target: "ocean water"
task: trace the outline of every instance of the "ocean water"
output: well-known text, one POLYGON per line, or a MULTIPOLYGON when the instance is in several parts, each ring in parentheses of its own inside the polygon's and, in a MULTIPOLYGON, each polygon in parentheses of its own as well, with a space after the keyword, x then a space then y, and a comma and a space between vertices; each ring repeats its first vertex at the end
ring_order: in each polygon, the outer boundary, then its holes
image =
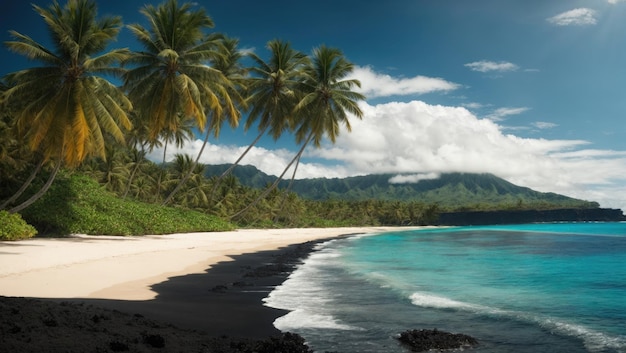
POLYGON ((410 329, 436 329, 467 334, 479 339, 479 346, 467 351, 478 352, 626 352, 626 223, 557 223, 507 226, 461 227, 394 232, 334 240, 323 244, 280 286, 265 299, 266 305, 291 311, 274 322, 278 329, 302 334, 315 352, 407 352, 396 340, 398 333, 410 329))

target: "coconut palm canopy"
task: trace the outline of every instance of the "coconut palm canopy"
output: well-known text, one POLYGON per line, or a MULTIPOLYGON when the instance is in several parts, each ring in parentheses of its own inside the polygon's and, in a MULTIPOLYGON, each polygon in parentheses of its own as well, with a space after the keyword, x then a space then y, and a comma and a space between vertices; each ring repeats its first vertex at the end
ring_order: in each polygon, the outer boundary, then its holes
MULTIPOLYGON (((203 9, 215 27, 204 26, 203 33, 221 33, 239 40, 239 48, 254 53, 267 63, 271 55, 264 48, 269 41, 276 39, 290 43, 294 49, 311 56, 313 48, 323 45, 340 49, 355 68, 350 78, 359 79, 363 87, 355 90, 368 97, 367 105, 360 104, 363 120, 351 120, 352 134, 340 132, 334 145, 323 137, 320 149, 311 149, 303 157, 299 173, 301 177, 339 177, 371 173, 394 172, 414 175, 413 180, 446 171, 489 172, 528 187, 594 200, 605 200, 603 206, 626 207, 626 164, 624 160, 626 133, 618 123, 626 110, 623 95, 626 19, 626 2, 614 0, 582 1, 561 0, 528 2, 479 0, 460 2, 399 0, 388 2, 346 0, 305 7, 291 0, 202 2, 178 0, 178 5, 189 4, 189 13, 203 9)), ((13 29, 47 46, 47 27, 29 3, 46 9, 52 0, 4 1, 0 13, 0 36, 2 41, 11 40, 7 32, 13 29)), ((299 147, 291 134, 284 134, 276 141, 267 134, 241 163, 255 165, 267 173, 278 175, 299 147)), ((244 112, 239 129, 233 131, 224 124, 217 139, 211 139, 211 153, 204 153, 201 162, 211 164, 232 163, 256 135, 259 119, 244 133, 247 116, 244 112)), ((121 15, 125 24, 136 24, 151 32, 153 26, 140 10, 146 3, 157 10, 165 1, 97 0, 100 14, 121 15)), ((164 46, 151 50, 142 44, 128 27, 123 27, 115 47, 171 58, 164 46)), ((1 75, 33 66, 23 56, 0 49, 1 75)), ((175 153, 195 153, 193 143, 180 148, 169 148, 168 160, 172 161, 175 153)), ((187 112, 197 126, 203 119, 195 103, 187 112)), ((210 106, 210 95, 189 100, 210 106)), ((160 161, 163 150, 154 150, 150 158, 160 161)), ((142 65, 136 62, 124 67, 132 70, 142 65)), ((189 80, 179 78, 180 87, 189 80)))
POLYGON ((39 66, 8 74, 5 79, 9 89, 5 91, 4 100, 17 118, 18 131, 24 134, 31 149, 40 153, 47 159, 60 159, 68 166, 76 166, 90 155, 104 156, 104 141, 107 134, 120 141, 124 141, 124 131, 132 127, 127 114, 132 105, 123 92, 106 79, 106 75, 120 75, 122 70, 115 65, 128 57, 128 49, 105 50, 118 34, 122 25, 120 17, 98 17, 95 2, 84 0, 71 0, 64 7, 56 2, 46 8, 33 5, 34 10, 44 19, 55 48, 48 48, 22 33, 11 31, 12 40, 5 42, 9 49, 37 62, 39 66))

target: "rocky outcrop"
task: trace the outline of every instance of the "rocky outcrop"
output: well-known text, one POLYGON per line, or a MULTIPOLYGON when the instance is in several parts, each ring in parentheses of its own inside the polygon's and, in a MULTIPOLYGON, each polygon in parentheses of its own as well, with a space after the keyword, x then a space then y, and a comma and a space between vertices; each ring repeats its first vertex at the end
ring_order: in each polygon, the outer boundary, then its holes
POLYGON ((455 334, 437 330, 438 329, 428 330, 423 329, 421 330, 409 330, 401 333, 398 339, 401 343, 413 352, 422 352, 432 350, 443 350, 465 348, 473 347, 479 343, 474 337, 462 334, 455 334))

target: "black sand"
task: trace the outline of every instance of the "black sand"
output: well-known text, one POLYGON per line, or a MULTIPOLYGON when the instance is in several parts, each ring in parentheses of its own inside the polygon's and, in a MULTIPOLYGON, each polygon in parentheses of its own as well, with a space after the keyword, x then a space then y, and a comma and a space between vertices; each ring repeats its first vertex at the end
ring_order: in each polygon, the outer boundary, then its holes
POLYGON ((204 273, 174 277, 151 288, 158 293, 156 299, 145 301, 134 301, 83 299, 36 300, 24 298, 0 298, 0 352, 110 352, 114 351, 205 352, 247 352, 278 351, 277 342, 288 341, 285 352, 307 351, 299 337, 283 334, 273 326, 273 321, 286 312, 264 306, 262 301, 274 287, 282 283, 299 263, 307 256, 319 241, 287 246, 281 249, 234 256, 234 261, 217 263, 204 273))

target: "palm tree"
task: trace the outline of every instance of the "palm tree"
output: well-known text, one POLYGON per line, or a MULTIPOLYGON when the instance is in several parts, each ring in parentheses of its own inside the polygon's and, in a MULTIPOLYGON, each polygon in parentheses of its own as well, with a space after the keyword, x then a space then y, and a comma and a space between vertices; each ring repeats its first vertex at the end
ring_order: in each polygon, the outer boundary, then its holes
POLYGON ((268 41, 267 47, 271 52, 270 60, 266 62, 253 53, 249 55, 257 65, 250 69, 252 76, 249 81, 247 104, 251 108, 245 126, 246 131, 258 122, 259 134, 233 164, 217 178, 210 195, 211 200, 221 181, 230 174, 245 156, 268 130, 276 141, 284 131, 290 128, 293 122, 293 111, 298 101, 297 92, 302 80, 302 69, 309 62, 306 55, 293 49, 288 42, 277 40, 268 41))
POLYGON ((106 146, 106 159, 101 162, 97 173, 100 184, 109 190, 118 194, 122 193, 130 174, 130 171, 127 165, 127 159, 128 157, 124 150, 118 145, 110 144, 106 146))
POLYGON ((126 136, 126 143, 130 148, 129 155, 130 159, 129 166, 131 170, 124 193, 122 194, 122 198, 126 198, 141 167, 147 163, 146 155, 149 149, 151 151, 154 144, 149 141, 148 136, 148 128, 146 123, 145 125, 145 119, 141 119, 141 116, 135 112, 135 113, 130 116, 133 124, 133 128, 126 136))
POLYGON ((19 189, 12 196, 8 193, 14 189, 15 185, 19 180, 23 171, 27 170, 31 166, 34 159, 33 154, 19 140, 16 135, 16 124, 15 119, 12 113, 2 101, 2 94, 9 88, 0 80, 0 177, 0 197, 9 197, 0 203, 0 210, 4 209, 9 205, 19 198, 31 183, 43 166, 43 159, 39 158, 39 162, 19 189))
POLYGON ((69 0, 63 8, 56 0, 46 9, 33 5, 34 10, 43 18, 52 37, 55 49, 48 49, 28 36, 12 31, 13 40, 5 43, 12 51, 43 63, 42 66, 11 73, 5 77, 10 87, 5 93, 5 98, 17 120, 18 131, 24 135, 31 150, 41 153, 44 161, 52 161, 55 166, 49 178, 40 191, 9 212, 18 212, 33 203, 47 191, 61 166, 76 167, 88 156, 105 156, 105 135, 110 133, 117 141, 124 142, 122 128, 130 129, 131 125, 126 112, 131 109, 131 103, 121 91, 98 74, 117 75, 122 73, 121 68, 113 66, 127 57, 128 51, 124 49, 113 50, 98 56, 94 56, 105 50, 107 45, 117 37, 122 21, 119 17, 106 17, 98 20, 95 2, 88 0, 69 0))
MULTIPOLYGON (((173 184, 180 185, 180 181, 188 175, 191 174, 192 178, 195 182, 193 187, 197 188, 201 186, 204 180, 202 174, 205 166, 201 164, 195 164, 193 158, 188 154, 176 154, 171 167, 173 178, 168 183, 173 184)), ((189 201, 187 195, 184 195, 183 204, 185 204, 189 201)), ((206 195, 196 195, 199 196, 204 196, 206 202, 206 195)), ((203 190, 201 194, 205 194, 203 190)))
POLYGON ((191 121, 180 114, 177 114, 177 120, 173 130, 165 129, 157 141, 153 140, 152 145, 159 143, 159 141, 163 141, 163 157, 158 176, 157 185, 157 190, 156 194, 157 200, 161 197, 161 190, 162 182, 167 173, 166 162, 168 145, 173 142, 177 148, 183 147, 186 141, 190 140, 194 137, 191 121))
MULTIPOLYGON (((198 164, 208 142, 209 137, 212 131, 215 137, 219 136, 223 124, 227 120, 230 126, 234 128, 238 125, 241 114, 237 107, 245 105, 241 92, 244 88, 244 75, 245 71, 241 65, 240 61, 243 55, 237 50, 238 40, 226 37, 222 37, 221 44, 218 48, 218 55, 211 60, 211 66, 223 74, 223 80, 211 82, 210 85, 219 98, 221 103, 222 109, 208 112, 211 118, 205 129, 205 134, 202 146, 194 162, 194 166, 198 164)), ((176 187, 162 203, 166 205, 188 180, 191 176, 191 171, 195 168, 191 168, 184 178, 182 178, 176 187)))
MULTIPOLYGON (((358 101, 366 99, 363 95, 351 89, 355 86, 360 87, 360 82, 355 79, 344 79, 353 71, 354 65, 348 61, 338 49, 322 46, 313 50, 312 63, 306 67, 305 72, 304 90, 301 99, 294 109, 299 119, 296 131, 296 142, 301 144, 301 148, 274 183, 254 201, 247 207, 231 217, 237 217, 257 203, 259 199, 266 196, 272 189, 276 187, 286 172, 294 163, 299 161, 305 149, 311 141, 319 148, 325 136, 333 144, 340 132, 340 124, 344 125, 347 131, 351 131, 347 113, 350 113, 358 118, 362 118, 362 112, 358 105, 358 101)), ((296 165, 292 179, 295 178, 296 165)))
POLYGON ((141 12, 150 24, 149 29, 137 24, 129 25, 130 30, 143 45, 145 51, 134 53, 126 63, 137 66, 127 72, 124 79, 130 98, 138 110, 149 119, 150 132, 149 136, 151 140, 155 140, 166 131, 175 132, 178 127, 179 115, 194 119, 198 127, 202 130, 206 122, 205 108, 220 110, 219 99, 212 91, 209 83, 221 79, 221 72, 204 64, 208 60, 215 57, 219 41, 216 36, 206 36, 203 31, 214 26, 213 21, 203 9, 193 10, 191 4, 187 3, 181 5, 175 0, 168 0, 157 7, 145 5, 141 12))

